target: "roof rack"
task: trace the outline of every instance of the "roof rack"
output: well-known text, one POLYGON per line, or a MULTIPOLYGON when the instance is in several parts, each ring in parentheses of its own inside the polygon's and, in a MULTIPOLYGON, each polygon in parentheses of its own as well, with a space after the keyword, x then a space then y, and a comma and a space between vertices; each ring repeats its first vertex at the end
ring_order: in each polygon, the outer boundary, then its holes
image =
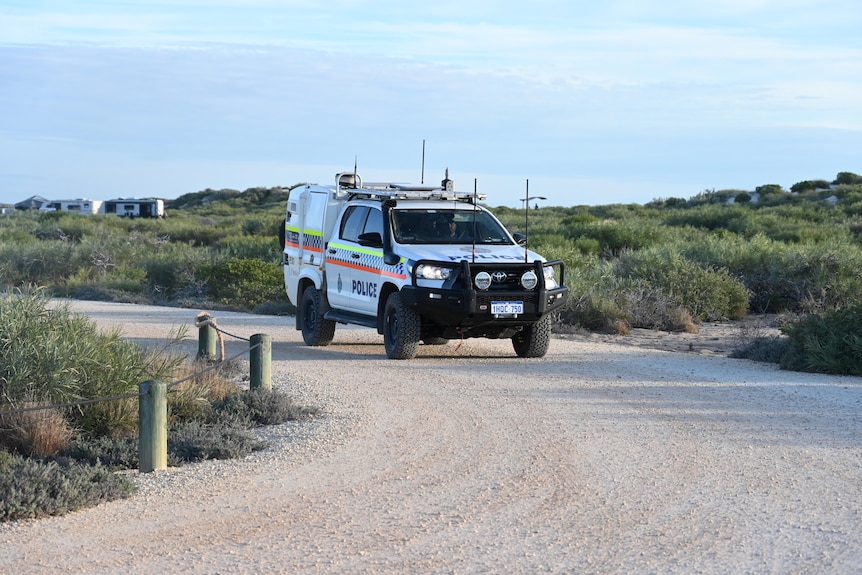
POLYGON ((352 197, 404 199, 444 200, 472 202, 474 197, 478 200, 483 201, 487 198, 485 194, 476 194, 461 192, 448 192, 439 188, 433 189, 421 189, 393 187, 376 187, 364 186, 363 188, 347 190, 352 197))
POLYGON ((454 191, 454 181, 449 179, 448 168, 445 179, 441 182, 441 186, 433 186, 404 183, 380 182, 373 182, 363 183, 360 176, 355 173, 343 173, 336 175, 337 190, 346 192, 353 197, 407 199, 453 200, 471 202, 475 200, 484 201, 487 195, 454 191))

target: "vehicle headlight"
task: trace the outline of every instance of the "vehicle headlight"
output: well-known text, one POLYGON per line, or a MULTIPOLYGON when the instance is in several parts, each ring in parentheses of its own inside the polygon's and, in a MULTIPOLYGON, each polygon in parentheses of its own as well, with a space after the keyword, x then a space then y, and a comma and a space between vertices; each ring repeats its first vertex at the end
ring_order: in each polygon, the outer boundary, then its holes
POLYGON ((526 271, 521 277, 521 284, 525 289, 530 290, 534 289, 538 283, 538 279, 536 274, 532 271, 526 271))
POLYGON ((544 276, 546 289, 554 289, 559 286, 555 280, 555 270, 553 266, 544 267, 544 276))
POLYGON ((434 280, 444 280, 449 279, 452 270, 449 268, 431 265, 422 264, 417 267, 416 273, 417 277, 434 280))
POLYGON ((491 276, 488 272, 482 271, 477 274, 475 278, 475 283, 476 287, 480 290, 486 290, 490 287, 492 280, 491 276))

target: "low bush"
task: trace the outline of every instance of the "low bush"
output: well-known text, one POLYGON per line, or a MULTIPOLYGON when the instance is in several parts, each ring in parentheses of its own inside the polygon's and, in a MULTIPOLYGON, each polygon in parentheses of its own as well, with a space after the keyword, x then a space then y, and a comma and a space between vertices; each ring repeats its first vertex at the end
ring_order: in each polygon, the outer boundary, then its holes
POLYGON ((775 336, 756 338, 731 352, 728 356, 738 359, 745 359, 758 362, 779 364, 787 353, 790 346, 787 337, 775 336))
POLYGON ((677 300, 666 292, 661 286, 655 286, 640 280, 620 283, 626 284, 624 288, 620 289, 616 299, 618 307, 625 311, 627 320, 631 327, 678 332, 696 333, 697 327, 691 313, 677 300))
POLYGON ((614 270, 616 277, 636 280, 653 289, 652 294, 658 289, 666 298, 667 306, 673 308, 683 308, 695 319, 712 321, 727 319, 741 319, 748 309, 749 292, 741 281, 731 276, 726 268, 702 267, 696 263, 685 259, 674 251, 662 247, 624 254, 615 263, 614 270))
POLYGON ((780 364, 782 369, 848 375, 862 375, 862 303, 848 308, 825 313, 808 315, 785 328, 789 339, 789 347, 786 354, 782 356, 780 364))
MULTIPOLYGON (((55 515, 125 496, 134 492, 134 485, 111 472, 116 470, 137 469, 139 462, 138 438, 133 436, 114 437, 83 432, 73 439, 70 445, 51 458, 26 459, 19 455, 0 450, 0 521, 55 515)), ((249 428, 261 425, 270 425, 298 419, 317 413, 317 409, 298 405, 282 392, 267 390, 240 391, 234 386, 216 401, 201 400, 207 407, 193 412, 187 417, 179 419, 174 408, 168 432, 168 465, 173 467, 210 459, 241 458, 267 447, 268 443, 255 437, 249 428)), ((185 394, 192 394, 197 386, 186 386, 185 394)), ((216 384, 217 388, 228 389, 222 384, 216 384)))
POLYGON ((244 457, 252 452, 264 449, 268 446, 267 442, 255 438, 246 427, 239 424, 208 423, 197 420, 190 420, 173 425, 169 431, 168 446, 169 452, 183 461, 200 461, 210 459, 230 459, 244 457))
POLYGON ((260 304, 281 299, 286 300, 286 294, 284 288, 284 278, 278 265, 255 259, 233 258, 223 263, 212 266, 207 273, 210 290, 210 296, 219 303, 239 306, 246 309, 251 309, 260 304))
POLYGON ((317 414, 317 409, 298 405, 288 396, 273 390, 258 389, 244 391, 226 396, 221 402, 216 403, 213 407, 215 421, 234 421, 243 422, 246 426, 265 425, 274 425, 317 414))
MULTIPOLYGON (((318 413, 316 408, 297 405, 291 398, 282 392, 264 389, 239 391, 234 386, 217 401, 201 400, 201 409, 188 413, 183 417, 178 417, 176 407, 170 409, 172 422, 168 430, 168 465, 174 467, 202 460, 240 458, 265 448, 269 444, 256 438, 248 431, 255 426, 278 424, 303 418, 318 413)), ((115 438, 88 435, 75 438, 70 448, 61 454, 65 457, 92 465, 98 464, 111 469, 137 469, 139 463, 138 454, 138 439, 134 437, 115 438)))
POLYGON ((127 497, 136 491, 135 485, 127 478, 113 473, 100 465, 62 464, 58 461, 30 459, 0 451, 0 507, 0 522, 63 514, 76 510, 127 497))

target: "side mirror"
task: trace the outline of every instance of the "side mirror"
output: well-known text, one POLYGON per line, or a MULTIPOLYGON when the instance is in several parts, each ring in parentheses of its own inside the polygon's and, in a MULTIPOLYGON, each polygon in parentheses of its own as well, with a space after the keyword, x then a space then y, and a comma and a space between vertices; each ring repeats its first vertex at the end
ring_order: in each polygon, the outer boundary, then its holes
POLYGON ((527 237, 526 235, 519 233, 514 233, 513 236, 518 245, 523 247, 526 245, 527 237))
POLYGON ((370 232, 368 233, 364 233, 359 235, 358 239, 358 243, 362 246, 376 248, 383 248, 383 240, 381 234, 377 232, 370 232))

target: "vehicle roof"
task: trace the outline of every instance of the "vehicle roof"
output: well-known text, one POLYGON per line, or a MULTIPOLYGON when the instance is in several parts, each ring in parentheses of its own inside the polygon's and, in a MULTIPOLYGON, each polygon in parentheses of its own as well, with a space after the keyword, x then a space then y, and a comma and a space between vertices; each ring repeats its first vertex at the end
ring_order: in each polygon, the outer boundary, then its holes
MULTIPOLYGON (((485 207, 459 200, 429 199, 409 199, 395 198, 396 204, 395 209, 437 210, 445 210, 450 211, 454 210, 463 211, 486 211, 485 207)), ((389 198, 375 198, 357 198, 351 201, 351 203, 358 203, 362 201, 366 201, 373 204, 378 204, 389 198)))

